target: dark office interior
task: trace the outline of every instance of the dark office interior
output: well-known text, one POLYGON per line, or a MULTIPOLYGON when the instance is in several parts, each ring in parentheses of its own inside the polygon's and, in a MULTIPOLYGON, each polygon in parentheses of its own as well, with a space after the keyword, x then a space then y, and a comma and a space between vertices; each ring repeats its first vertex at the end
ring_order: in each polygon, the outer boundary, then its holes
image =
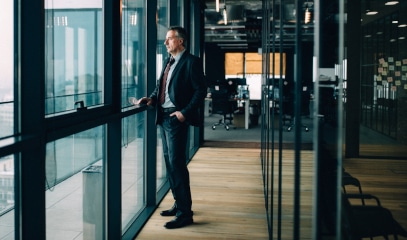
POLYGON ((373 0, 157 0, 24 1, 15 0, 0 2, 0 27, 2 31, 0 71, 0 239, 300 239, 407 239, 407 39, 407 1, 373 0), (165 229, 159 211, 171 206, 171 191, 167 178, 160 132, 155 124, 155 111, 149 107, 134 105, 134 101, 153 92, 168 52, 164 44, 167 27, 181 25, 189 32, 188 51, 201 58, 209 92, 200 109, 204 124, 198 127, 189 126, 188 166, 190 173, 195 223, 184 228, 173 230, 165 229))

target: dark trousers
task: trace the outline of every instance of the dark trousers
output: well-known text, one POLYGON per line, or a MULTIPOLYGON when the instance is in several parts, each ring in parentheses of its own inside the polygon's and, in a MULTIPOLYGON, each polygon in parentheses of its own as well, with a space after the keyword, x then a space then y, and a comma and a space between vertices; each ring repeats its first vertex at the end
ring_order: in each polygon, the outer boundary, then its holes
POLYGON ((169 113, 162 113, 159 123, 160 128, 165 162, 167 171, 167 175, 175 202, 175 207, 178 209, 177 216, 184 215, 191 215, 192 213, 191 209, 192 205, 192 201, 190 187, 189 172, 187 166, 187 143, 189 126, 187 124, 179 122, 176 116, 169 117, 169 113))

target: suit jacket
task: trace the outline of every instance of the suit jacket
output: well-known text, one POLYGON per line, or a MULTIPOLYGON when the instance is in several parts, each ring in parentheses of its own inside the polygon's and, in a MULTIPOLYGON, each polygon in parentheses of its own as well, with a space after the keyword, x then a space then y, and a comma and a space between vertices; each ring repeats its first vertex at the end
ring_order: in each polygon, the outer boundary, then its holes
MULTIPOLYGON (((207 86, 203 71, 202 62, 199 58, 185 51, 179 60, 172 73, 168 89, 170 99, 177 109, 179 111, 184 115, 186 123, 195 126, 200 126, 202 123, 201 113, 200 108, 202 107, 204 99, 207 93, 207 86)), ((162 79, 164 71, 164 67, 157 82, 157 84, 155 89, 150 96, 156 104, 160 92, 162 79)), ((166 66, 170 58, 167 58, 163 66, 166 66)), ((160 107, 156 107, 157 112, 160 107)))

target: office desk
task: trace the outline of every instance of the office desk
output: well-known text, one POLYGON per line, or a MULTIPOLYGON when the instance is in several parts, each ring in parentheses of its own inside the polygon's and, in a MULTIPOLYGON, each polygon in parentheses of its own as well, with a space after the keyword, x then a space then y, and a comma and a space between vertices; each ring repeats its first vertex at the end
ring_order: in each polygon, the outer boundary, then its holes
POLYGON ((238 107, 242 101, 243 103, 244 101, 244 111, 245 119, 244 117, 245 123, 245 129, 249 129, 249 117, 250 113, 249 111, 250 103, 250 99, 239 99, 238 98, 234 99, 238 102, 238 107))
MULTIPOLYGON (((240 99, 234 98, 236 99, 231 99, 231 101, 237 101, 238 105, 239 106, 241 102, 244 102, 244 108, 245 106, 244 112, 245 118, 244 116, 245 125, 245 129, 249 129, 249 112, 250 100, 248 99, 240 99)), ((209 116, 210 114, 209 108, 210 102, 213 100, 209 97, 206 97, 205 100, 205 108, 204 112, 205 116, 209 116)))

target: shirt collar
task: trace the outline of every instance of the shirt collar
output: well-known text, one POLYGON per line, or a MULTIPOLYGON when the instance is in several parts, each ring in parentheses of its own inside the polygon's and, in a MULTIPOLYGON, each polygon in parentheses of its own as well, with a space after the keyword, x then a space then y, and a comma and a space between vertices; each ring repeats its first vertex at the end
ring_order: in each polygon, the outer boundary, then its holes
POLYGON ((174 58, 175 62, 179 62, 177 61, 181 58, 185 51, 185 49, 183 50, 177 54, 174 58))

